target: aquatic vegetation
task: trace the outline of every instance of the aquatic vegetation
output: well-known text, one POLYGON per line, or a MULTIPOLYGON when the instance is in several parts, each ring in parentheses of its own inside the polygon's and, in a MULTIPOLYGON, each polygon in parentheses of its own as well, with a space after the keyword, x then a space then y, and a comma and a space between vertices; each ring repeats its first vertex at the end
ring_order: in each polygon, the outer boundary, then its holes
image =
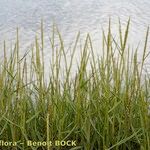
POLYGON ((149 27, 146 34, 145 43, 143 50, 142 61, 139 63, 137 55, 138 48, 133 51, 128 44, 128 40, 130 21, 129 19, 125 31, 122 30, 120 22, 118 31, 120 40, 116 40, 111 33, 111 23, 109 23, 107 34, 102 30, 103 37, 102 44, 100 42, 100 48, 102 55, 97 56, 92 45, 92 39, 88 33, 83 45, 80 42, 80 33, 78 33, 74 43, 69 48, 69 57, 68 54, 68 48, 64 47, 63 38, 54 24, 50 42, 51 47, 50 51, 51 55, 50 61, 50 66, 45 64, 44 55, 45 44, 44 41, 43 22, 41 25, 41 37, 36 37, 35 42, 31 47, 24 55, 20 55, 20 46, 18 32, 15 45, 9 56, 7 53, 6 44, 4 41, 4 54, 0 66, 0 145, 1 149, 20 149, 24 150, 47 149, 70 149, 75 150, 79 149, 94 150, 114 150, 137 149, 146 150, 150 149, 150 117, 149 113, 150 79, 148 73, 144 73, 144 62, 148 55, 147 47, 149 27), (59 141, 76 141, 73 145, 69 145, 58 146, 59 141), (76 60, 76 51, 79 55, 77 62, 76 60), (52 142, 52 144, 39 143, 44 141, 47 143, 52 142), (48 70, 49 75, 44 74, 48 70), (73 67, 76 62, 76 69, 73 67), (54 39, 57 35, 57 41, 54 39))

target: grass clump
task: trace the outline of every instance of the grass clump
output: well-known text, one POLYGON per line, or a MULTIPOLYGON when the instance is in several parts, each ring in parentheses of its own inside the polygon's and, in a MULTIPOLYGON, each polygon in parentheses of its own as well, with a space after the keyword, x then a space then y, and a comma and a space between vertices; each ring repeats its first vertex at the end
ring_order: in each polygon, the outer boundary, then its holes
POLYGON ((77 36, 73 46, 69 49, 70 53, 69 57, 64 46, 63 39, 56 26, 53 26, 52 36, 50 38, 51 49, 50 66, 45 65, 44 56, 44 51, 45 47, 44 38, 43 25, 41 25, 41 36, 39 40, 36 36, 35 41, 30 50, 22 56, 20 56, 20 49, 18 33, 15 45, 8 57, 7 53, 6 44, 4 41, 4 53, 0 68, 0 140, 7 141, 17 142, 16 146, 1 146, 1 149, 16 149, 27 150, 46 149, 50 150, 53 149, 70 149, 75 150, 79 149, 92 150, 134 150, 146 150, 150 149, 150 131, 149 98, 150 80, 148 74, 144 73, 144 62, 148 55, 147 48, 149 28, 147 31, 141 64, 138 62, 137 49, 131 53, 131 50, 127 43, 129 31, 130 20, 129 19, 124 34, 119 24, 119 39, 117 42, 111 32, 111 25, 109 22, 108 33, 103 32, 102 48, 100 49, 103 55, 95 55, 90 35, 88 33, 84 44, 80 45, 80 32, 77 36), (30 146, 26 144, 28 140, 35 141, 52 141, 53 144, 56 140, 71 140, 76 141, 76 146, 57 146, 54 144, 50 146, 30 146), (76 59, 76 52, 81 56, 73 68, 76 59), (49 69, 49 75, 44 74, 49 69), (57 41, 54 39, 57 35, 57 41))

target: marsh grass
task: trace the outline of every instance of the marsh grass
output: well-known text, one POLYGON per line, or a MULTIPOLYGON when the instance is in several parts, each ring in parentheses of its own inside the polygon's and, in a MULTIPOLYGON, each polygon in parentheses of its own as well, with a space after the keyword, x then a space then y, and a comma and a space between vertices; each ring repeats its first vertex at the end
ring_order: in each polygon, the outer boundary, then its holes
POLYGON ((63 39, 55 24, 49 41, 51 46, 50 53, 51 53, 50 66, 45 63, 44 52, 45 46, 44 39, 43 22, 41 25, 41 37, 36 37, 35 42, 31 47, 30 51, 26 52, 23 56, 20 56, 20 49, 18 31, 15 45, 10 55, 7 54, 6 43, 5 41, 3 51, 4 53, 0 68, 0 139, 6 141, 11 141, 18 142, 17 147, 1 147, 1 149, 20 149, 25 150, 48 149, 46 150, 56 149, 65 150, 70 149, 74 150, 78 149, 91 150, 150 150, 150 117, 148 108, 150 104, 149 98, 150 80, 148 74, 143 74, 144 62, 148 55, 147 47, 149 28, 147 30, 141 63, 138 62, 137 52, 138 48, 132 51, 128 44, 128 38, 130 21, 129 19, 125 31, 122 30, 120 22, 119 25, 119 41, 115 40, 111 32, 111 23, 109 23, 108 31, 106 34, 103 30, 103 38, 100 50, 103 55, 95 55, 90 35, 88 33, 84 43, 80 46, 80 33, 78 33, 74 43, 69 50, 71 53, 68 57, 67 51, 64 45, 63 39), (56 147, 55 145, 43 147, 29 147, 25 144, 27 140, 37 141, 76 140, 77 147, 56 147), (73 64, 76 59, 75 57, 76 50, 80 56, 76 64, 75 75, 72 76, 73 64), (49 70, 49 76, 45 75, 45 70, 49 70), (56 35, 59 40, 55 40, 56 35), (56 46, 55 42, 60 43, 56 46), (18 143, 23 143, 23 145, 18 143))

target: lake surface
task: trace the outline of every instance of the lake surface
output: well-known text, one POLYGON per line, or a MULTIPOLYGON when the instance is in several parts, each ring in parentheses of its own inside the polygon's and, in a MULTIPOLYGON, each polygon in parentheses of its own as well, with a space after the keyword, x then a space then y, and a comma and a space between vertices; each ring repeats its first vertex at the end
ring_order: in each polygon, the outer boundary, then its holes
MULTIPOLYGON (((0 42, 2 43, 4 39, 10 42, 14 40, 15 37, 16 27, 19 27, 20 32, 20 36, 24 44, 24 46, 30 44, 32 39, 34 39, 35 35, 39 30, 41 18, 43 18, 45 26, 45 30, 49 31, 54 20, 56 22, 66 42, 69 43, 75 36, 80 29, 82 35, 85 35, 87 32, 91 34, 94 42, 101 40, 99 39, 101 32, 101 28, 107 28, 108 24, 109 17, 111 17, 112 22, 112 26, 114 34, 117 32, 118 24, 118 18, 120 18, 123 26, 127 23, 128 18, 131 17, 130 41, 133 45, 137 45, 139 41, 143 40, 147 28, 150 23, 150 0, 90 0, 30 0, 0 0, 0 42)), ((48 33, 46 36, 48 37, 48 33)))

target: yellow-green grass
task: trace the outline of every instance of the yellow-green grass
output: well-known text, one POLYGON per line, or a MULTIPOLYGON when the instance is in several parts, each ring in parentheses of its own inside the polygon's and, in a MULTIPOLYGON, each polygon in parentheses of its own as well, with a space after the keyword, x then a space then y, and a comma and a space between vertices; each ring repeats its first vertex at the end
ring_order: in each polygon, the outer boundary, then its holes
POLYGON ((45 65, 44 54, 45 45, 50 43, 44 43, 43 23, 41 26, 41 34, 40 38, 36 37, 31 49, 22 56, 20 56, 20 47, 18 35, 18 31, 15 45, 9 56, 7 52, 5 41, 3 50, 4 54, 0 66, 0 140, 13 142, 17 142, 17 146, 12 147, 0 146, 0 149, 5 149, 38 150, 46 149, 51 150, 55 149, 66 150, 72 149, 91 150, 150 150, 150 117, 148 108, 150 104, 149 98, 150 94, 150 79, 148 74, 144 73, 144 62, 148 55, 147 47, 149 28, 147 30, 141 63, 139 63, 137 54, 138 48, 133 51, 128 44, 128 38, 130 21, 129 19, 125 31, 121 30, 121 23, 118 28, 119 40, 115 40, 111 32, 111 25, 109 22, 108 33, 103 32, 103 37, 98 50, 101 51, 101 55, 96 55, 92 45, 91 37, 88 33, 85 41, 81 47, 80 40, 80 34, 79 32, 73 45, 69 47, 70 54, 69 61, 67 54, 68 48, 64 47, 63 39, 56 26, 53 26, 52 36, 50 38, 50 42, 51 48, 49 52, 52 54, 50 60, 50 66, 45 65), (67 146, 60 147, 53 144, 50 146, 28 146, 26 142, 29 140, 36 141, 46 141, 65 140, 63 141, 71 140, 76 141, 76 146, 71 147, 67 146), (75 53, 80 54, 80 58, 75 65, 77 69, 73 68, 76 59, 75 53), (49 75, 44 74, 48 69, 49 75), (76 70, 73 76, 72 70, 76 70), (56 42, 55 36, 59 37, 56 42), (56 46, 55 42, 60 44, 56 46))

